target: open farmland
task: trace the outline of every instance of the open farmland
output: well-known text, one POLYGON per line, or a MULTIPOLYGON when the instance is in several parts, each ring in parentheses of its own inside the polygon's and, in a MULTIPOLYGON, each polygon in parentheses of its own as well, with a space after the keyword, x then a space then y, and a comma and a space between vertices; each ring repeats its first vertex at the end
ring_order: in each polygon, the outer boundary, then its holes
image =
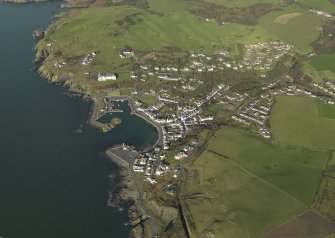
POLYGON ((326 54, 322 55, 319 55, 313 58, 313 59, 311 62, 312 66, 314 66, 317 70, 322 71, 330 71, 335 74, 335 54, 326 54))
POLYGON ((209 143, 208 150, 213 151, 234 160, 241 166, 250 172, 292 195, 301 201, 307 206, 311 204, 315 192, 321 175, 321 172, 325 165, 328 156, 328 152, 321 152, 300 148, 287 148, 275 146, 268 142, 240 130, 229 128, 223 128, 217 133, 215 138, 209 143))
POLYGON ((248 7, 253 5, 262 3, 273 4, 278 4, 282 3, 282 0, 247 0, 249 1, 241 0, 205 0, 208 2, 213 3, 227 7, 248 7))
POLYGON ((217 237, 231 237, 240 238, 257 237, 278 224, 299 213, 306 208, 304 205, 289 195, 256 177, 250 174, 233 162, 213 153, 206 151, 197 160, 191 167, 196 169, 200 172, 198 184, 195 179, 190 178, 190 189, 188 198, 184 200, 189 211, 192 215, 192 220, 195 224, 196 228, 192 233, 201 237, 208 237, 209 234, 213 234, 217 237), (199 194, 194 196, 191 194, 199 194))
POLYGON ((335 106, 329 105, 324 105, 316 99, 304 97, 298 97, 280 96, 276 98, 276 104, 275 104, 271 114, 270 121, 271 128, 274 136, 275 142, 282 145, 294 145, 323 150, 331 150, 335 149, 335 121, 333 117, 335 112, 335 106))
POLYGON ((290 44, 294 45, 302 53, 312 51, 310 44, 319 38, 320 32, 317 28, 322 26, 322 22, 320 17, 311 13, 305 12, 295 5, 294 7, 289 7, 285 10, 272 12, 262 17, 259 21, 259 25, 265 29, 269 34, 272 34, 281 40, 290 44), (283 24, 283 20, 285 19, 285 24, 283 24))
POLYGON ((151 10, 162 13, 168 13, 172 12, 189 10, 193 6, 191 1, 183 0, 168 0, 170 1, 164 0, 148 0, 149 5, 151 10))
POLYGON ((286 237, 301 238, 332 238, 328 235, 335 235, 335 223, 313 212, 308 211, 285 223, 274 229, 266 234, 263 238, 282 238, 286 237))
POLYGON ((198 232, 214 229, 215 233, 227 235, 219 237, 257 237, 297 214, 311 205, 324 167, 328 156, 327 152, 320 152, 299 148, 287 148, 277 147, 259 138, 237 129, 225 127, 217 132, 215 136, 210 142, 206 150, 194 163, 190 169, 198 171, 199 175, 194 177, 195 171, 189 179, 190 183, 188 192, 189 196, 186 203, 191 213, 198 232), (192 194, 203 194, 203 196, 192 197, 192 194), (207 219, 212 216, 212 220, 207 219))
POLYGON ((322 175, 322 177, 313 205, 313 209, 314 209, 319 213, 324 216, 334 221, 335 221, 335 207, 334 203, 335 197, 335 157, 334 152, 330 152, 328 162, 327 160, 327 165, 322 175))
POLYGON ((282 24, 286 24, 292 19, 296 17, 301 15, 302 14, 297 12, 295 13, 291 13, 278 16, 274 21, 274 23, 282 24))

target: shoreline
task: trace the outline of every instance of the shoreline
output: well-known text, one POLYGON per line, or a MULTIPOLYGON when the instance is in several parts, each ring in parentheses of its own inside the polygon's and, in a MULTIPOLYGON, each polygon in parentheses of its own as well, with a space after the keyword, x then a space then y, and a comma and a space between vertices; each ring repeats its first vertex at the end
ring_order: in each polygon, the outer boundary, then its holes
MULTIPOLYGON (((110 147, 104 151, 104 153, 108 160, 119 168, 115 174, 116 178, 117 178, 110 193, 110 197, 107 202, 112 207, 127 207, 128 213, 129 223, 132 227, 129 237, 138 238, 151 238, 153 234, 147 234, 147 230, 152 230, 154 235, 158 235, 161 233, 159 223, 148 208, 145 205, 142 199, 143 195, 133 170, 129 164, 124 164, 127 162, 121 158, 116 159, 108 153, 110 147)), ((49 54, 48 49, 44 47, 39 47, 39 43, 44 39, 45 35, 37 41, 35 48, 35 65, 37 66, 36 70, 41 77, 50 83, 64 88, 69 96, 80 96, 84 102, 91 102, 91 107, 86 124, 87 123, 91 128, 100 129, 105 125, 96 120, 106 113, 100 113, 99 108, 100 101, 106 96, 102 93, 96 93, 98 94, 84 92, 73 87, 61 79, 65 75, 53 75, 53 73, 42 67, 45 60, 49 54)), ((144 113, 136 110, 133 99, 129 96, 123 95, 125 96, 116 96, 108 97, 112 100, 127 100, 130 110, 130 114, 138 117, 142 119, 151 126, 156 129, 158 135, 156 140, 153 144, 141 149, 136 148, 137 153, 153 150, 157 146, 163 146, 163 131, 161 126, 144 113)), ((46 32, 59 24, 59 18, 58 20, 50 24, 45 31, 46 32)))
MULTIPOLYGON (((123 206, 127 207, 128 211, 129 223, 132 227, 129 236, 131 238, 150 238, 154 236, 146 231, 146 227, 150 227, 151 230, 155 230, 157 232, 153 234, 158 236, 160 233, 160 228, 158 228, 157 221, 155 217, 151 213, 145 205, 143 199, 143 192, 139 187, 139 185, 133 170, 131 169, 132 163, 131 161, 129 162, 120 157, 115 153, 112 152, 112 149, 118 148, 123 145, 114 145, 114 146, 106 150, 105 155, 108 160, 118 167, 116 186, 110 194, 110 198, 108 200, 108 205, 112 207, 118 207, 123 206)), ((128 151, 137 152, 136 158, 138 155, 138 151, 134 148, 130 147, 128 151)))
MULTIPOLYGON (((118 145, 113 145, 104 151, 106 158, 118 168, 118 169, 115 175, 118 178, 110 194, 110 196, 107 202, 110 207, 126 207, 128 212, 129 223, 132 227, 128 237, 133 238, 150 238, 153 236, 146 234, 147 226, 150 226, 149 230, 159 230, 156 219, 146 207, 141 199, 143 195, 138 186, 134 173, 130 167, 130 164, 121 158, 116 159, 108 153, 111 147, 117 146, 118 145), (148 222, 144 224, 145 221, 149 221, 148 222)), ((48 76, 43 74, 37 70, 42 78, 47 80, 50 83, 61 87, 66 90, 69 96, 80 96, 83 102, 91 102, 91 109, 88 116, 87 124, 91 127, 96 129, 100 129, 105 125, 95 120, 103 115, 99 114, 98 100, 99 102, 98 95, 95 96, 87 94, 83 92, 79 92, 69 87, 65 84, 52 82, 53 81, 48 80, 48 76)), ((156 129, 158 136, 154 144, 142 149, 135 148, 137 153, 148 151, 153 149, 157 146, 162 146, 163 134, 161 126, 150 118, 145 114, 136 110, 131 97, 127 96, 115 96, 109 97, 113 100, 127 100, 129 106, 131 111, 130 114, 138 117, 142 119, 151 126, 156 129)))
MULTIPOLYGON (((152 149, 156 147, 157 146, 162 146, 163 142, 163 132, 161 126, 157 123, 155 122, 144 113, 137 111, 133 103, 133 99, 131 97, 127 96, 112 96, 111 99, 116 101, 119 100, 127 100, 129 106, 131 110, 130 114, 138 117, 142 119, 151 126, 156 129, 158 135, 157 139, 154 144, 149 146, 146 148, 142 149, 142 151, 147 151, 152 149)), ((105 114, 99 116, 98 107, 98 101, 97 97, 86 95, 88 98, 92 103, 91 109, 88 121, 88 125, 92 127, 97 129, 101 129, 103 125, 103 124, 97 121, 97 118, 99 118, 105 114)))

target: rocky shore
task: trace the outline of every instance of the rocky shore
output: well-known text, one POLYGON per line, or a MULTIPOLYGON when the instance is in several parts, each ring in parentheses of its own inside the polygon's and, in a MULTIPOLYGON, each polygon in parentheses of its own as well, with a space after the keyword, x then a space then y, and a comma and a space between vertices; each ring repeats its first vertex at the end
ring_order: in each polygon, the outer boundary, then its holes
POLYGON ((128 209, 129 225, 131 225, 132 229, 130 233, 130 238, 147 238, 145 231, 145 225, 142 223, 148 218, 144 215, 144 211, 139 200, 139 193, 135 187, 135 183, 133 175, 131 172, 127 163, 113 156, 107 151, 106 155, 114 164, 118 166, 118 173, 115 177, 112 182, 114 186, 113 190, 109 194, 108 205, 115 208, 123 207, 127 207, 128 209))

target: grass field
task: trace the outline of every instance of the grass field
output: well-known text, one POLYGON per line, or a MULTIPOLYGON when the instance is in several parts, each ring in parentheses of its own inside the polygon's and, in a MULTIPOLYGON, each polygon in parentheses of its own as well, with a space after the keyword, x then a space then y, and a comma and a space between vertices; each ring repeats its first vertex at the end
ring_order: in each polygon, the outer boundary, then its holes
POLYGON ((323 238, 330 238, 335 236, 329 236, 335 234, 335 223, 331 221, 320 215, 310 211, 308 211, 289 221, 278 227, 266 234, 263 238, 282 238, 286 237, 297 238, 314 238, 318 237, 323 238))
POLYGON ((296 12, 294 13, 290 13, 278 16, 274 21, 274 23, 282 24, 286 24, 292 19, 296 17, 301 15, 301 13, 296 12))
POLYGON ((298 0, 298 2, 303 4, 309 7, 315 8, 321 10, 332 13, 335 13, 335 5, 333 4, 328 0, 298 0))
POLYGON ((274 138, 276 143, 284 145, 296 145, 311 148, 325 150, 330 150, 335 149, 335 106, 325 104, 313 98, 299 97, 280 96, 276 98, 277 101, 273 108, 270 119, 270 123, 274 138))
MULTIPOLYGON (((317 70, 312 64, 312 60, 303 62, 303 70, 305 75, 307 75, 315 82, 322 83, 320 84, 324 83, 324 79, 325 80, 335 81, 335 72, 332 71, 327 69, 328 70, 317 70)), ((325 62, 326 64, 331 65, 332 62, 325 62)), ((318 66, 322 68, 323 66, 324 65, 320 65, 318 66)), ((315 61, 319 61, 318 59, 315 61)), ((317 63, 319 64, 319 62, 317 63)))
POLYGON ((196 169, 200 172, 199 184, 192 185, 197 188, 192 190, 189 193, 203 193, 203 197, 199 196, 185 201, 191 213, 196 226, 196 233, 203 235, 199 237, 211 237, 206 235, 206 231, 210 231, 214 233, 215 237, 230 237, 239 238, 258 237, 273 227, 305 209, 304 205, 291 197, 254 176, 247 173, 232 162, 210 152, 206 152, 199 157, 192 167, 196 169))
POLYGON ((324 175, 327 176, 335 177, 335 154, 333 153, 332 153, 329 160, 326 168, 324 172, 324 175))
POLYGON ((335 181, 334 177, 328 176, 324 176, 320 184, 320 188, 319 192, 316 197, 316 200, 313 206, 314 209, 322 215, 323 215, 333 220, 335 219, 335 207, 334 203, 335 197, 335 181))
POLYGON ((323 215, 333 220, 335 219, 335 206, 334 202, 335 198, 335 155, 333 151, 332 153, 330 153, 328 162, 324 172, 323 175, 315 200, 313 204, 313 208, 318 212, 323 215))
POLYGON ((325 54, 323 55, 319 55, 313 58, 311 62, 312 66, 314 66, 317 70, 324 71, 330 71, 333 73, 335 73, 335 54, 325 54))
POLYGON ((283 41, 284 41, 297 47, 300 52, 308 52, 312 50, 310 44, 317 39, 321 32, 316 28, 322 26, 322 22, 320 17, 310 13, 304 12, 298 7, 290 7, 285 10, 272 12, 262 17, 259 21, 259 25, 265 29, 269 34, 272 34, 283 41), (283 19, 287 20, 287 24, 282 23, 283 19), (290 18, 286 16, 295 16, 290 18), (280 24, 278 22, 280 18, 280 24))
POLYGON ((264 141, 241 130, 225 127, 217 132, 216 136, 211 140, 207 149, 195 162, 190 168, 193 172, 189 189, 189 194, 203 194, 203 196, 186 200, 187 205, 191 212, 198 232, 214 229, 214 234, 221 234, 217 237, 257 237, 289 218, 296 215, 310 205, 313 199, 328 153, 296 148, 288 149, 274 146, 268 142, 264 141), (193 171, 198 170, 199 176, 193 171))
POLYGON ((227 7, 248 7, 257 4, 262 3, 275 4, 279 4, 283 2, 282 0, 247 0, 249 1, 241 0, 205 0, 208 2, 213 3, 227 7))
POLYGON ((162 13, 168 13, 172 12, 189 10, 192 6, 192 2, 184 0, 148 0, 149 5, 151 10, 156 11, 162 13))
POLYGON ((301 148, 289 148, 277 147, 268 142, 236 129, 224 128, 217 133, 215 138, 209 144, 208 149, 232 159, 245 169, 258 177, 263 179, 290 194, 302 202, 306 205, 310 205, 319 180, 321 171, 324 166, 329 153, 309 150, 301 148))
POLYGON ((146 105, 151 106, 155 106, 157 104, 158 100, 158 98, 154 96, 150 95, 142 95, 138 96, 133 96, 132 98, 135 100, 139 100, 146 104, 146 105))

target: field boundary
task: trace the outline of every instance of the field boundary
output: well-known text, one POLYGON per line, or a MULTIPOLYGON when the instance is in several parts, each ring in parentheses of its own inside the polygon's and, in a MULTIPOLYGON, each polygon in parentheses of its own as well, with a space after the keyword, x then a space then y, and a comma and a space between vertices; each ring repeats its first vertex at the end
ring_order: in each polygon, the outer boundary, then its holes
POLYGON ((232 159, 226 156, 222 156, 218 153, 214 153, 211 151, 213 154, 224 158, 231 162, 232 164, 236 166, 244 172, 252 177, 253 177, 275 189, 285 194, 289 197, 296 201, 305 207, 307 208, 309 207, 297 198, 291 194, 267 181, 254 174, 240 165, 232 159))

